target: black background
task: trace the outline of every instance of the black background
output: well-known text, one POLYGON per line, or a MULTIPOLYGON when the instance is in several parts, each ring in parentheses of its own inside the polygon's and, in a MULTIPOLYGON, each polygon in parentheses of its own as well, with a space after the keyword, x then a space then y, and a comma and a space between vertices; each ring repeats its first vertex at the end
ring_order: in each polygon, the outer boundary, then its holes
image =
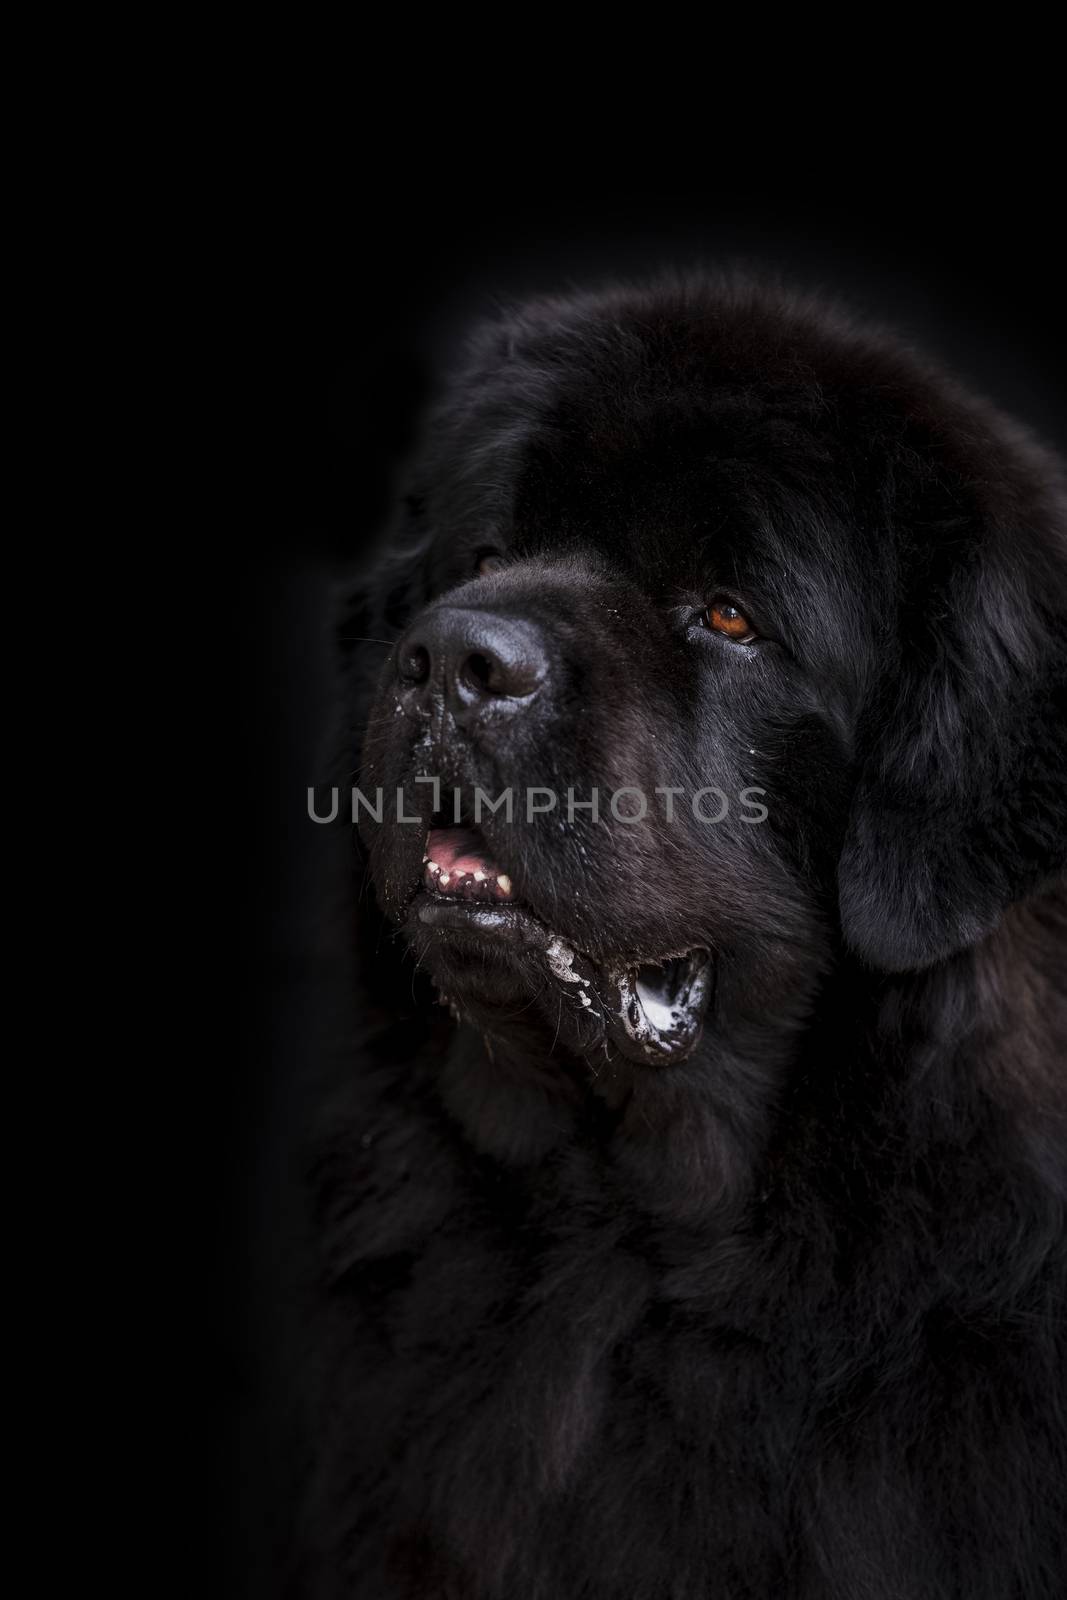
POLYGON ((230 942, 230 972, 240 971, 242 1045, 235 1070, 222 1068, 217 1141, 219 1185, 211 1188, 221 1288, 213 1298, 209 1342, 222 1430, 220 1515, 233 1566, 228 1592, 270 1596, 277 1581, 271 1495, 284 1480, 278 1359, 285 1287, 280 1265, 292 1155, 290 1135, 345 976, 344 951, 334 958, 319 937, 318 903, 339 860, 305 816, 306 788, 323 775, 322 742, 331 675, 326 629, 331 583, 368 546, 390 507, 419 416, 467 325, 504 298, 654 271, 659 266, 746 262, 839 297, 910 334, 1061 450, 1067 441, 1067 384, 1063 360, 1063 268, 1053 204, 1030 164, 967 165, 958 151, 908 158, 908 170, 858 171, 836 196, 799 179, 778 192, 709 182, 672 194, 662 186, 620 188, 589 169, 571 190, 458 162, 416 179, 394 172, 377 186, 362 162, 310 199, 286 185, 286 204, 271 207, 234 309, 254 321, 258 453, 254 456, 260 515, 239 516, 219 565, 233 556, 241 776, 254 804, 254 823, 235 844, 240 909, 230 942))

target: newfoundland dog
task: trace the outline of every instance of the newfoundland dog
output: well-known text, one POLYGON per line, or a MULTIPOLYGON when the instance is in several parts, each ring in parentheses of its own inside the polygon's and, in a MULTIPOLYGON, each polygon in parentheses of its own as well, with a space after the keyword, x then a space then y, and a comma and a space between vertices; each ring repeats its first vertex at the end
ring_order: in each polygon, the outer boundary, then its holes
POLYGON ((355 821, 361 1037, 315 1137, 316 1317, 302 1593, 387 1600, 1047 1600, 1067 1592, 1065 717, 1067 502, 1057 462, 1019 427, 895 339, 815 300, 752 281, 698 276, 532 303, 479 329, 427 430, 403 509, 370 581, 346 602, 342 822, 355 821))

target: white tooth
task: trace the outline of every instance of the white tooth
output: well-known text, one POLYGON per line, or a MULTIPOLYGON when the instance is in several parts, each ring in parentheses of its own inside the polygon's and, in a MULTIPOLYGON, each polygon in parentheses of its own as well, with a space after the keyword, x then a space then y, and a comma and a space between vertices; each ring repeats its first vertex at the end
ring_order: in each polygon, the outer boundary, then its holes
POLYGON ((497 886, 506 894, 510 894, 512 886, 510 878, 506 875, 499 875, 496 880, 497 886))
POLYGON ((475 870, 473 875, 475 881, 480 883, 485 880, 486 874, 480 870, 475 870))
POLYGON ((442 873, 439 878, 438 882, 441 887, 447 886, 450 880, 448 874, 442 873))
POLYGON ((436 875, 441 872, 440 866, 434 862, 430 862, 430 869, 431 873, 436 875))

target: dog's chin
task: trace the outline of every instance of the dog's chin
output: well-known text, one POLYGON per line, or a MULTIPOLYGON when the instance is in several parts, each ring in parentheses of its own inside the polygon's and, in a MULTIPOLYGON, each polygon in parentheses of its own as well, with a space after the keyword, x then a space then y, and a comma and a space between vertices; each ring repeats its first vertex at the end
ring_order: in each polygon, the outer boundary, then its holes
POLYGON ((517 895, 508 874, 499 871, 475 829, 430 829, 420 888, 408 905, 404 934, 455 1013, 504 1041, 510 1032, 540 1018, 554 1045, 588 1056, 616 1051, 633 1061, 653 1065, 684 1061, 699 1043, 713 989, 714 963, 706 947, 594 957, 561 931, 550 927, 517 895))

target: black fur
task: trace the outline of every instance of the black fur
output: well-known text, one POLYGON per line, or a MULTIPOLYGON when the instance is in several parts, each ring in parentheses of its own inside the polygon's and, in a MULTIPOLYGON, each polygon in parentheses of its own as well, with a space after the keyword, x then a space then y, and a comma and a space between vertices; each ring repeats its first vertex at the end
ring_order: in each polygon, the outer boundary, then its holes
POLYGON ((689 785, 767 791, 767 824, 597 826, 586 814, 485 824, 521 900, 594 963, 710 948, 717 980, 700 1045, 684 1062, 645 1065, 594 1034, 539 955, 426 932, 412 915, 425 829, 368 824, 360 915, 364 1004, 374 1018, 323 1118, 314 1173, 321 1253, 305 1568, 313 1595, 451 1600, 1048 1600, 1065 1592, 1067 1501, 1064 1203, 1067 1183, 1064 867, 1067 515, 1057 464, 1019 429, 892 339, 774 287, 699 278, 533 304, 482 330, 433 423, 371 596, 359 595, 346 618, 350 722, 338 770, 388 792, 424 770, 483 788, 689 785), (400 702, 391 640, 445 593, 476 608, 534 620, 553 643, 551 688, 492 736, 417 717, 400 702), (719 589, 745 604, 763 637, 741 647, 693 623, 719 589), (487 546, 505 553, 503 569, 477 578, 474 561, 487 546), (461 1020, 435 1001, 427 972, 461 1020))

